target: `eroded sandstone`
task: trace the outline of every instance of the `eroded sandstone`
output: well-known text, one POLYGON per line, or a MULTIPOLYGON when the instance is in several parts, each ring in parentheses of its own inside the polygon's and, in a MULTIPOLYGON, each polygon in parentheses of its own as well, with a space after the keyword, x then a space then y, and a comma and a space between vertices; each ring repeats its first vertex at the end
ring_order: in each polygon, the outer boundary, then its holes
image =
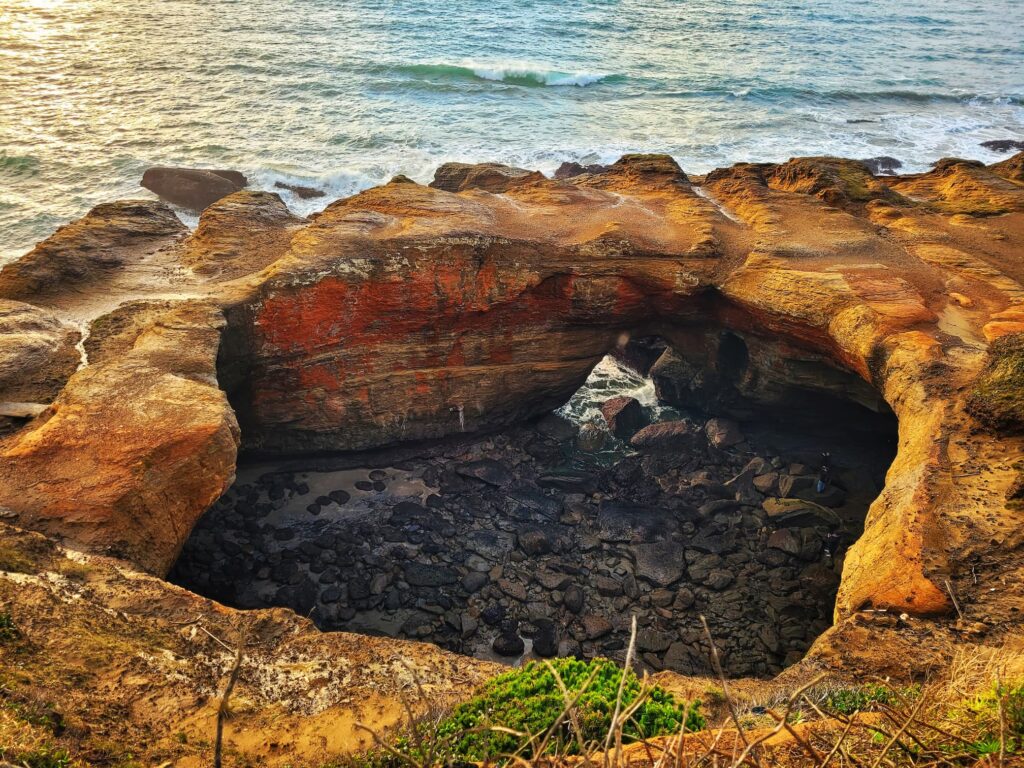
MULTIPOLYGON (((967 402, 1000 339, 1024 331, 1024 192, 1020 154, 990 167, 953 158, 924 174, 876 178, 862 162, 803 158, 779 165, 743 164, 691 179, 668 157, 635 155, 564 181, 492 166, 456 169, 440 190, 400 180, 334 203, 306 222, 291 216, 271 197, 239 192, 213 204, 191 237, 160 203, 119 203, 99 207, 0 272, 0 295, 52 312, 43 358, 60 360, 70 339, 61 323, 97 328, 96 359, 70 377, 51 407, 1 443, 0 502, 19 525, 62 536, 72 545, 116 552, 142 568, 165 573, 192 526, 233 477, 237 446, 274 453, 365 450, 498 428, 544 413, 568 399, 623 333, 663 337, 676 357, 666 382, 710 408, 790 402, 794 391, 853 400, 899 420, 899 447, 887 480, 846 560, 836 606, 837 624, 810 651, 817 661, 839 663, 845 639, 871 632, 866 610, 906 614, 910 623, 885 629, 927 637, 937 655, 970 623, 972 642, 998 643, 1019 636, 1024 529, 1018 465, 1024 456, 1024 437, 983 429, 967 402), (747 346, 747 368, 737 373, 719 352, 729 333, 747 346), (729 404, 704 396, 705 381, 727 381, 736 397, 729 404), (699 366, 712 350, 725 365, 699 366), (957 625, 952 595, 966 618, 957 625)), ((857 648, 856 664, 871 664, 857 648)))

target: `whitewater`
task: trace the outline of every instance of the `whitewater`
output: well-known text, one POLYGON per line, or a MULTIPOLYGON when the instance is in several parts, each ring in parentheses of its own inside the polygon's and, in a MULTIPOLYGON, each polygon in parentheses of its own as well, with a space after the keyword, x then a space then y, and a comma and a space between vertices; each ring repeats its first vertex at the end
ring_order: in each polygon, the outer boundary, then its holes
POLYGON ((940 157, 953 155, 991 162, 1006 157, 979 146, 984 140, 1024 139, 1024 11, 1019 0, 955 3, 944 0, 778 3, 767 0, 730 2, 658 0, 584 0, 570 5, 529 0, 460 0, 441 7, 425 0, 314 0, 287 4, 264 0, 139 0, 130 4, 93 0, 5 0, 0 6, 0 262, 14 258, 59 226, 106 199, 149 196, 137 184, 147 166, 162 164, 236 168, 247 174, 255 186, 274 190, 278 181, 321 188, 327 196, 309 201, 276 189, 302 215, 401 173, 425 183, 443 161, 500 161, 551 173, 562 161, 609 162, 630 151, 671 153, 689 173, 742 161, 780 161, 796 155, 893 156, 909 171, 923 170, 940 157))

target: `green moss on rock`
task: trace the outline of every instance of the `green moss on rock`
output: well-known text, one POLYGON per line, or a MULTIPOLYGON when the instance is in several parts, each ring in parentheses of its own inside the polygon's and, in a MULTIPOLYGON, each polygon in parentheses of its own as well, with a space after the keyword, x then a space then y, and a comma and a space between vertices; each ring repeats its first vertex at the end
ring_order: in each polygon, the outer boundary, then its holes
MULTIPOLYGON (((482 761, 518 752, 528 740, 502 729, 531 734, 540 741, 554 727, 547 749, 562 754, 579 754, 584 746, 602 743, 611 725, 623 671, 614 661, 600 658, 586 663, 569 657, 545 663, 532 662, 490 680, 476 697, 458 707, 412 747, 412 739, 402 745, 406 751, 424 751, 424 744, 433 745, 429 751, 446 762, 465 760, 482 761), (554 673, 560 677, 571 698, 578 697, 575 709, 583 744, 568 718, 559 719, 565 708, 565 699, 554 673)), ((698 730, 706 726, 698 701, 688 705, 680 703, 668 692, 657 686, 645 690, 635 672, 627 671, 623 694, 623 709, 644 695, 643 701, 623 729, 623 741, 677 733, 685 720, 688 731, 698 730)), ((525 758, 533 757, 533 744, 518 753, 525 758)))
POLYGON ((1011 334, 998 339, 990 346, 988 363, 975 382, 967 401, 968 412, 988 428, 1001 433, 1015 434, 1024 431, 1024 334, 1011 334))

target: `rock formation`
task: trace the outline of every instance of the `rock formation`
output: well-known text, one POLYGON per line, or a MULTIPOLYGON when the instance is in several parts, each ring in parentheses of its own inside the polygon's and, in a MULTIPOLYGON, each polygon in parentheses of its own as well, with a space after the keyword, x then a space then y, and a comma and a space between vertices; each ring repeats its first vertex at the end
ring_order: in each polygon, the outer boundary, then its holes
POLYGON ((430 188, 400 180, 336 202, 307 221, 290 216, 274 195, 239 192, 212 203, 191 235, 158 203, 117 203, 97 207, 0 272, 0 298, 34 304, 38 331, 3 349, 5 371, 25 370, 2 384, 51 406, 1 442, 0 503, 14 524, 62 537, 70 546, 113 552, 154 573, 165 573, 195 522, 233 477, 237 447, 280 454, 363 450, 496 428, 544 413, 566 401, 623 333, 662 337, 670 346, 653 371, 661 390, 741 418, 777 402, 798 410, 801 395, 850 400, 899 420, 899 447, 885 486, 847 558, 836 607, 837 623, 810 652, 835 661, 868 609, 908 615, 909 632, 940 645, 957 633, 952 595, 980 641, 995 643, 1019 635, 1024 509, 1019 503, 1024 437, 988 413, 1019 413, 1019 391, 1001 385, 1024 326, 1024 153, 992 166, 950 158, 923 175, 875 176, 862 162, 804 157, 780 165, 742 164, 691 179, 667 156, 626 156, 611 166, 562 181, 499 166, 446 166, 430 188), (80 371, 68 363, 76 327, 98 334, 80 371), (729 384, 729 398, 710 397, 718 382, 729 384))
POLYGON ((227 170, 213 170, 167 167, 152 167, 145 172, 140 185, 153 192, 166 201, 198 213, 215 202, 246 187, 249 181, 239 171, 227 170))

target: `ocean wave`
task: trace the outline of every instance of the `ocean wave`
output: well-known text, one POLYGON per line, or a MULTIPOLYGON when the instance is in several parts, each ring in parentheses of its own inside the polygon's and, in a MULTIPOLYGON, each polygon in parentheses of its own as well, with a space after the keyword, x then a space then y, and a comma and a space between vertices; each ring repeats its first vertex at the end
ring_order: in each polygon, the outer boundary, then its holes
POLYGON ((572 86, 583 87, 600 83, 621 82, 626 78, 616 74, 581 71, 564 71, 527 65, 507 64, 467 63, 463 64, 417 64, 398 67, 397 70, 413 77, 491 81, 531 87, 557 87, 572 86))
POLYGON ((10 155, 0 150, 0 172, 9 173, 13 175, 34 175, 39 167, 40 162, 36 157, 29 156, 10 155))

